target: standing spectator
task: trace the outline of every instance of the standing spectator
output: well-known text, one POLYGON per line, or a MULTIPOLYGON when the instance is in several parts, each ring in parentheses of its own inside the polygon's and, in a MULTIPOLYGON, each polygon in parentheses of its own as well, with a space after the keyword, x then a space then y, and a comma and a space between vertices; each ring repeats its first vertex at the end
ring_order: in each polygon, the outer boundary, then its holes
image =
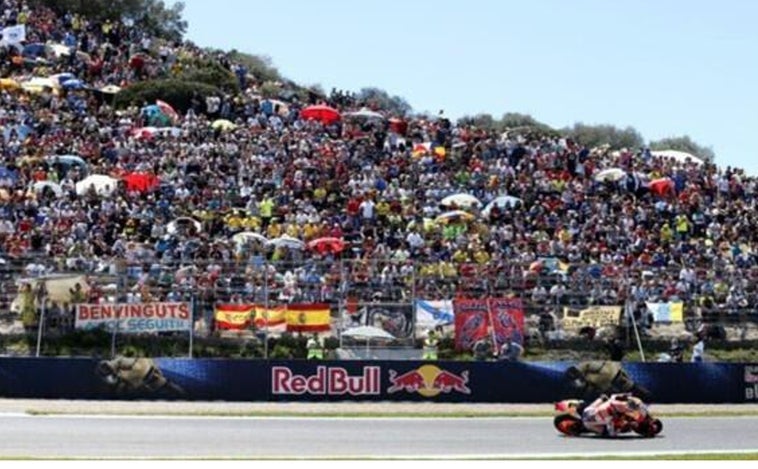
POLYGON ((699 363, 704 361, 705 344, 705 337, 706 335, 705 330, 702 326, 698 331, 696 335, 696 342, 693 347, 691 362, 695 363, 699 363))

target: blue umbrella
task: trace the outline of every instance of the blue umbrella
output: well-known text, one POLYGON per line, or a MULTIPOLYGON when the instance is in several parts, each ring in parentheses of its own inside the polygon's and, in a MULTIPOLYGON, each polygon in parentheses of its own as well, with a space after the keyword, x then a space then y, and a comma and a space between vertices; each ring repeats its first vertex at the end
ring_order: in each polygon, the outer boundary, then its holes
POLYGON ((75 165, 80 166, 86 168, 87 164, 81 157, 74 155, 55 155, 55 161, 62 164, 66 166, 71 166, 75 165))
POLYGON ((85 86, 81 79, 70 79, 63 82, 62 83, 62 88, 68 90, 80 90, 84 88, 85 86))
POLYGON ((46 49, 45 44, 39 43, 33 43, 25 46, 22 51, 22 55, 26 57, 38 57, 44 55, 46 49))
POLYGON ((10 170, 8 167, 4 166, 0 166, 0 180, 6 179, 12 181, 14 184, 18 179, 18 171, 14 170, 10 170))

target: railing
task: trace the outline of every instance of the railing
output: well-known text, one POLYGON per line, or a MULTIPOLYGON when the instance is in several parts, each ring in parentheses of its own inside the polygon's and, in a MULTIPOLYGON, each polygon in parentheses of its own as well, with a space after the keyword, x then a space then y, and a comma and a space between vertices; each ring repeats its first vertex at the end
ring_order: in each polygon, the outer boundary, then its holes
MULTIPOLYGON (((39 328, 39 335, 64 335, 74 332, 74 303, 135 303, 155 301, 187 302, 192 304, 194 319, 201 325, 197 333, 213 332, 213 308, 219 303, 252 303, 270 306, 302 302, 328 303, 332 309, 335 337, 340 337, 341 327, 350 323, 351 309, 371 309, 383 304, 404 305, 410 316, 393 318, 411 331, 401 336, 409 345, 426 332, 415 328, 413 306, 415 299, 444 300, 465 297, 469 298, 515 296, 521 298, 530 333, 542 339, 550 337, 549 332, 560 331, 564 307, 581 308, 602 305, 625 305, 632 311, 643 334, 655 332, 657 326, 645 312, 645 301, 684 301, 684 320, 680 327, 694 333, 703 323, 736 330, 728 339, 747 340, 758 319, 758 293, 750 286, 739 296, 735 293, 708 293, 707 271, 701 272, 695 282, 675 288, 680 269, 629 269, 611 265, 579 264, 563 270, 545 263, 540 268, 532 262, 497 265, 439 263, 426 265, 411 261, 371 260, 270 261, 252 258, 244 262, 204 260, 168 261, 135 257, 104 265, 83 259, 56 259, 36 257, 9 259, 0 268, 0 317, 5 318, 3 331, 20 331, 9 326, 25 306, 34 305, 33 319, 24 320, 28 334, 39 328), (18 288, 23 279, 32 280, 55 273, 81 277, 91 288, 86 296, 60 301, 61 296, 48 292, 44 302, 39 301, 43 293, 24 293, 18 288), (45 316, 44 325, 39 325, 43 304, 45 316)), ((748 270, 717 278, 715 283, 728 281, 730 286, 742 279, 754 279, 756 271, 748 270)), ((621 326, 630 325, 631 316, 622 317, 621 326)))

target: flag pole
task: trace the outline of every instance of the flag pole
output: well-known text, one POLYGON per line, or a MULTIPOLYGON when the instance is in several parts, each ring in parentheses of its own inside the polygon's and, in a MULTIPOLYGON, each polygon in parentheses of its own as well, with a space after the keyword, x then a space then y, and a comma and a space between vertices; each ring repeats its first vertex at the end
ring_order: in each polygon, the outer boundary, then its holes
POLYGON ((629 317, 631 317, 633 328, 638 346, 642 362, 646 362, 645 358, 644 351, 642 346, 637 324, 634 314, 630 307, 631 305, 629 300, 627 300, 627 313, 629 317))
POLYGON ((268 351, 269 343, 268 345, 269 334, 268 317, 269 299, 268 276, 268 264, 267 261, 264 265, 264 319, 266 322, 264 332, 264 359, 268 359, 268 351))

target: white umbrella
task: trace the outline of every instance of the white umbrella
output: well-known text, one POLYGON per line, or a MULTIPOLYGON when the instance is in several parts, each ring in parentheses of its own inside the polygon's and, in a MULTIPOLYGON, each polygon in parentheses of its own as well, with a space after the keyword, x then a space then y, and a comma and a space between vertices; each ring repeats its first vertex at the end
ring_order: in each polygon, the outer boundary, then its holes
POLYGON ((371 340, 394 340, 395 338, 393 335, 383 329, 372 326, 360 326, 348 329, 342 332, 342 337, 345 338, 345 337, 359 340, 366 340, 366 350, 368 351, 371 340))
POLYGON ((285 235, 278 238, 275 238, 268 241, 266 245, 277 247, 285 247, 283 248, 302 250, 305 246, 304 242, 289 236, 285 235))
POLYGON ((603 182, 607 181, 614 182, 624 178, 626 174, 625 171, 619 168, 609 168, 598 172, 593 177, 594 180, 598 182, 603 182))
POLYGON ((44 189, 48 188, 53 191, 56 197, 61 197, 63 194, 63 190, 60 185, 54 182, 50 181, 40 181, 33 184, 32 188, 35 193, 40 193, 44 191, 44 189))
POLYGON ((482 203, 475 197, 469 194, 459 193, 444 198, 440 203, 441 205, 446 206, 450 206, 455 205, 459 207, 463 207, 468 208, 474 207, 478 208, 482 206, 482 203))
POLYGON ((106 175, 94 174, 96 175, 91 175, 75 184, 77 195, 83 195, 87 193, 93 185, 98 195, 107 196, 111 195, 117 187, 119 180, 106 175))
POLYGON ((513 208, 524 201, 516 197, 506 195, 504 196, 499 196, 494 199, 486 205, 482 212, 482 216, 488 217, 493 207, 497 206, 497 207, 501 209, 509 208, 513 208))
POLYGON ((689 161, 698 165, 703 165, 703 160, 689 153, 675 150, 663 150, 661 151, 653 151, 650 153, 654 156, 661 157, 674 160, 678 162, 683 163, 689 161))
POLYGON ((238 244, 244 244, 248 242, 255 242, 257 241, 265 244, 269 241, 265 236, 259 233, 251 232, 241 232, 236 234, 231 237, 233 241, 238 244))
POLYGON ((179 217, 173 221, 168 224, 166 228, 169 234, 175 234, 181 226, 186 226, 193 225, 196 229, 197 233, 198 232, 202 231, 202 224, 196 220, 189 217, 179 217))
POLYGON ((345 113, 346 116, 358 118, 371 119, 376 119, 383 120, 386 118, 381 114, 371 110, 369 108, 363 107, 358 111, 345 113))

